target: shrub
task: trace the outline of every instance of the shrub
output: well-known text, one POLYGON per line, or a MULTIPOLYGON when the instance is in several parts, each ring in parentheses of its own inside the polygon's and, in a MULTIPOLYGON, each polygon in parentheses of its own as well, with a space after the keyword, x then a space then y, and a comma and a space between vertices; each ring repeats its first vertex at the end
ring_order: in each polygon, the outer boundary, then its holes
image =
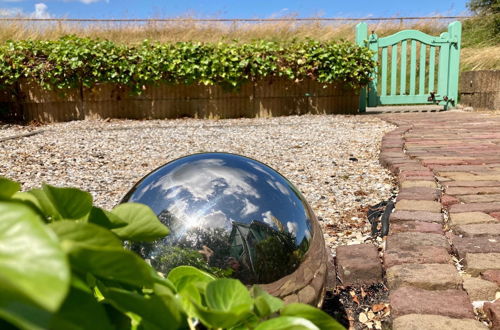
POLYGON ((145 85, 163 82, 178 84, 188 84, 199 83, 207 85, 220 85, 230 88, 238 88, 243 83, 269 77, 282 77, 296 81, 308 78, 316 80, 321 83, 343 82, 356 88, 369 82, 369 75, 374 67, 370 51, 348 42, 322 42, 311 40, 286 42, 258 41, 240 44, 236 42, 215 44, 207 43, 183 42, 165 44, 146 41, 139 45, 126 46, 103 40, 66 36, 54 41, 9 41, 0 46, 0 87, 10 87, 22 77, 36 82, 46 89, 64 89, 83 85, 89 87, 97 83, 106 82, 129 86, 136 92, 140 92, 145 85))
POLYGON ((0 177, 0 328, 51 329, 176 329, 217 328, 250 329, 342 329, 340 325, 325 313, 308 305, 294 304, 284 306, 283 302, 255 286, 248 290, 239 280, 216 277, 191 266, 180 266, 172 270, 166 278, 157 272, 134 252, 124 248, 124 241, 151 241, 168 235, 168 229, 160 223, 151 209, 143 204, 125 203, 108 212, 93 205, 91 194, 74 188, 58 188, 48 185, 25 192, 19 192, 20 184, 0 177))

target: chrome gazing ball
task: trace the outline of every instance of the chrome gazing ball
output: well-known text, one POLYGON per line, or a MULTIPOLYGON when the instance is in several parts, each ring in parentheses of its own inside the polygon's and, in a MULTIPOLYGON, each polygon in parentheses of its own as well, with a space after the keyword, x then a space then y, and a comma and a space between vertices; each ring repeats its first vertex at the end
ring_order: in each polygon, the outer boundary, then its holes
POLYGON ((166 273, 178 265, 192 265, 219 276, 232 276, 248 284, 272 282, 291 273, 298 267, 309 247, 313 229, 312 220, 315 216, 301 193, 286 179, 276 171, 260 162, 240 155, 224 153, 201 153, 179 158, 160 167, 144 177, 127 193, 122 202, 137 202, 150 206, 164 225, 172 232, 163 239, 150 243, 131 244, 131 248, 149 261, 157 270, 166 273))

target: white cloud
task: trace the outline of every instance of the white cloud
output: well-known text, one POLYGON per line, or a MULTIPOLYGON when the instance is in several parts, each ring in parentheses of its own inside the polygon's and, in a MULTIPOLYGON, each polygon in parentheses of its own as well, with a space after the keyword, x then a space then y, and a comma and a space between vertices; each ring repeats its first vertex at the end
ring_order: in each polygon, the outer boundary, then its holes
POLYGON ((274 221, 273 220, 271 211, 267 211, 263 213, 262 212, 263 221, 270 226, 276 228, 276 225, 274 221))
POLYGON ((20 8, 0 8, 0 17, 8 17, 23 16, 23 10, 20 8))
POLYGON ((31 15, 31 17, 39 19, 46 19, 51 17, 50 13, 48 11, 48 7, 46 4, 42 3, 38 3, 36 4, 35 5, 35 10, 31 15))
POLYGON ((298 228, 298 224, 295 222, 287 222, 287 228, 289 233, 293 235, 292 236, 296 237, 298 228))
POLYGON ((257 210, 258 212, 259 207, 252 203, 247 199, 246 198, 243 200, 244 206, 241 212, 241 216, 247 216, 256 212, 257 210))

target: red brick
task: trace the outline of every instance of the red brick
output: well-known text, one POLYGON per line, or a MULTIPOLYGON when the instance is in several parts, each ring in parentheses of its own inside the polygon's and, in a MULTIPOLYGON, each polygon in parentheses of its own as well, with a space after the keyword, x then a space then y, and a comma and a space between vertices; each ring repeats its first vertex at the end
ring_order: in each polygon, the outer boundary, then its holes
POLYGON ((371 244, 356 244, 358 245, 339 246, 336 251, 337 273, 341 282, 345 286, 372 284, 382 282, 382 268, 378 253, 377 247, 371 244))
POLYGON ((448 207, 452 205, 460 203, 458 202, 460 201, 456 198, 452 196, 445 194, 441 196, 441 204, 446 207, 448 207))
POLYGON ((467 253, 500 253, 500 239, 497 237, 461 237, 453 235, 451 237, 454 251, 456 252, 460 259, 465 259, 467 253))
POLYGON ((443 230, 441 224, 429 222, 415 221, 403 221, 405 222, 394 223, 390 225, 391 233, 406 232, 415 232, 430 233, 443 234, 443 230))
POLYGON ((386 246, 387 250, 403 249, 407 249, 412 246, 431 246, 442 247, 450 251, 451 249, 447 240, 444 235, 435 234, 431 233, 409 232, 401 232, 403 233, 392 234, 387 237, 386 246))
POLYGON ((475 212, 482 212, 487 213, 496 212, 500 211, 500 202, 493 202, 489 203, 477 203, 457 204, 453 205, 449 208, 450 213, 475 212))
POLYGON ((482 278, 489 281, 493 282, 500 286, 500 270, 488 270, 483 273, 482 274, 482 278))
POLYGON ((446 182, 442 184, 446 187, 500 187, 500 181, 449 181, 451 182, 446 182))
POLYGON ((423 314, 440 315, 455 318, 474 318, 474 314, 467 294, 461 290, 444 290, 432 291, 409 287, 401 287, 392 292, 390 296, 391 313, 394 318, 400 316, 410 314, 423 314))
POLYGON ((405 264, 440 264, 451 263, 451 258, 447 250, 443 247, 427 246, 408 246, 404 249, 396 249, 386 250, 384 253, 384 266, 386 269, 396 265, 405 264))
POLYGON ((488 302, 484 304, 483 309, 486 313, 488 317, 492 322, 492 329, 496 329, 496 330, 500 329, 500 300, 497 301, 493 303, 488 302))
POLYGON ((500 220, 500 212, 493 212, 489 213, 489 215, 495 218, 500 220))
POLYGON ((434 188, 420 187, 410 187, 401 189, 397 197, 397 200, 407 199, 414 200, 438 200, 440 195, 440 191, 434 188))
POLYGON ((405 211, 397 210, 391 214, 390 219, 391 223, 395 222, 404 221, 419 221, 430 222, 443 223, 443 214, 439 213, 420 211, 405 211))

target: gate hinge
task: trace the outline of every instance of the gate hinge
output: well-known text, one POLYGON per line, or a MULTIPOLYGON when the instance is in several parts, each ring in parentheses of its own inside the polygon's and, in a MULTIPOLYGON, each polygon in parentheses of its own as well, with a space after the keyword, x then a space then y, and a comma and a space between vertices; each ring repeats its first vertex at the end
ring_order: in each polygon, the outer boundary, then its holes
POLYGON ((436 104, 437 104, 442 101, 447 102, 445 103, 450 103, 454 104, 454 100, 450 98, 449 99, 446 95, 441 97, 441 96, 436 94, 436 92, 430 92, 430 95, 427 100, 436 104))

